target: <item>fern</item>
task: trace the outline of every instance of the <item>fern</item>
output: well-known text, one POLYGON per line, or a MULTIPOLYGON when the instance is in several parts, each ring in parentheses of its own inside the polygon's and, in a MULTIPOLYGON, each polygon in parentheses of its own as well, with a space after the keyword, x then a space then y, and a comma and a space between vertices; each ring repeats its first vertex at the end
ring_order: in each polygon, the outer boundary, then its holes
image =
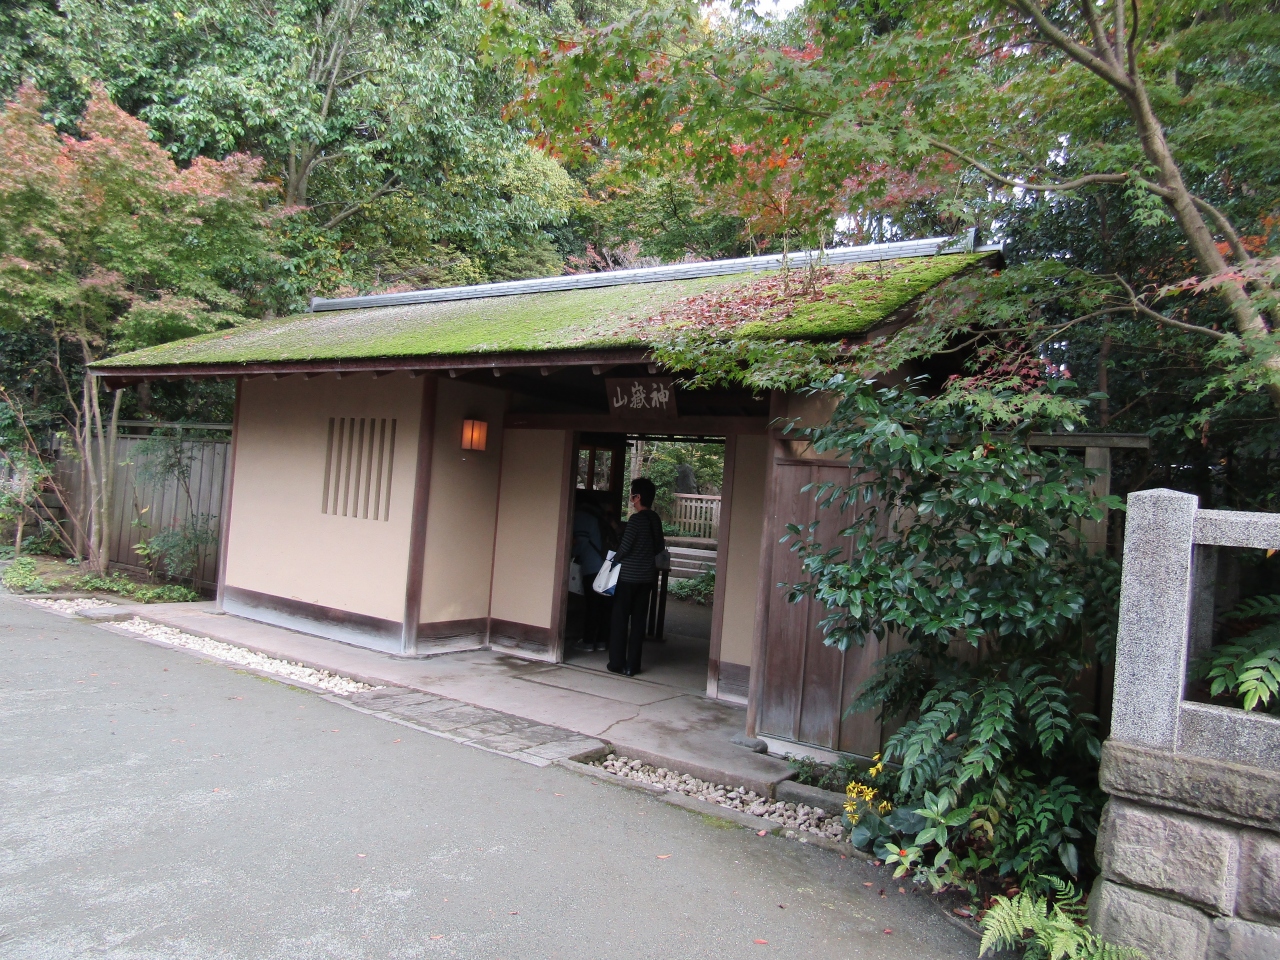
POLYGON ((1265 624, 1233 642, 1212 648, 1195 666, 1194 674, 1210 682, 1210 697, 1230 695, 1246 712, 1261 709, 1280 714, 1280 594, 1250 598, 1240 602, 1223 618, 1231 620, 1252 620, 1274 618, 1274 622, 1265 624))
POLYGON ((1253 597, 1239 602, 1231 611, 1225 615, 1225 619, 1241 620, 1262 617, 1269 617, 1280 618, 1280 594, 1253 597))
POLYGON ((1053 877, 1041 878, 1056 890, 1057 896, 1051 907, 1048 899, 1025 891, 1012 898, 997 896, 981 922, 983 933, 979 956, 985 956, 990 950, 1025 949, 1024 960, 1146 960, 1146 955, 1137 949, 1108 943, 1097 938, 1088 927, 1080 893, 1070 884, 1053 877))

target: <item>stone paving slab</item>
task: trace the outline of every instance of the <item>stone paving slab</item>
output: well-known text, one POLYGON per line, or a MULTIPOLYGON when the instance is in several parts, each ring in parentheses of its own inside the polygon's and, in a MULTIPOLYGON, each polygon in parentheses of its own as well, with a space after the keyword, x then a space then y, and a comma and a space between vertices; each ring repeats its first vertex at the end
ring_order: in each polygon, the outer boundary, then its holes
POLYGON ((453 741, 473 746, 539 766, 549 766, 560 760, 600 752, 607 746, 601 741, 569 730, 540 723, 490 709, 463 704, 441 697, 418 693, 407 693, 393 688, 369 691, 346 698, 330 698, 367 713, 404 724, 453 741))

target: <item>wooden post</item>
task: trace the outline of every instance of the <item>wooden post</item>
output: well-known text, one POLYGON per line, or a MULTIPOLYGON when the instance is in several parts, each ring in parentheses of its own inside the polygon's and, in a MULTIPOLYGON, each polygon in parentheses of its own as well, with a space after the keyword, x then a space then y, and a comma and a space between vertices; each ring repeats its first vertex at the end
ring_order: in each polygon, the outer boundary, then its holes
POLYGON ((436 403, 438 388, 438 377, 434 374, 424 377, 421 405, 415 474, 414 492, 410 522, 410 536, 404 611, 401 639, 401 654, 416 655, 418 626, 420 622, 433 448, 435 435, 436 403))
POLYGON ((227 479, 220 507, 221 511, 221 524, 215 609, 219 612, 223 612, 228 558, 237 449, 239 433, 239 426, 244 385, 244 378, 238 376, 235 381, 235 387, 231 437, 228 452, 227 479))
MULTIPOLYGON (((1086 468, 1102 471, 1090 486, 1090 493, 1096 497, 1104 497, 1110 495, 1111 481, 1111 448, 1091 446, 1085 448, 1085 464, 1086 468)), ((1103 508, 1103 517, 1099 520, 1084 520, 1081 524, 1081 535, 1091 554, 1103 553, 1106 549, 1109 518, 1109 510, 1103 508)))

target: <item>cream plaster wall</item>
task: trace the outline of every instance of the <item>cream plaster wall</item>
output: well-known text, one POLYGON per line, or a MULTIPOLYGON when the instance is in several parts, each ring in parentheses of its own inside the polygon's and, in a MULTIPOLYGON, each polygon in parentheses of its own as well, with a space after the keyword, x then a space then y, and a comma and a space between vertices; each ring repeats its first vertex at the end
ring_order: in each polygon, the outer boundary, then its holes
POLYGON ((560 586, 561 572, 556 569, 555 560, 559 538, 564 466, 570 434, 565 431, 543 430, 512 430, 505 433, 499 500, 491 614, 492 618, 549 629, 554 597, 560 586))
POLYGON ((242 382, 226 580, 228 586, 399 622, 403 616, 418 429, 423 382, 398 373, 375 380, 367 374, 341 379, 331 374, 307 380, 298 375, 277 381, 265 376, 242 382), (384 417, 397 419, 389 520, 360 519, 323 513, 321 507, 330 417, 384 417))
POLYGON ((423 578, 422 623, 434 623, 487 617, 498 504, 499 469, 502 458, 503 416, 507 404, 506 392, 442 378, 439 383, 427 521, 427 536, 423 578), (488 438, 485 452, 461 450, 462 421, 466 418, 488 422, 488 438))
POLYGON ((737 438, 731 499, 728 505, 727 560, 720 654, 720 661, 752 666, 756 621, 756 604, 760 575, 767 458, 770 454, 766 436, 741 435, 737 438))

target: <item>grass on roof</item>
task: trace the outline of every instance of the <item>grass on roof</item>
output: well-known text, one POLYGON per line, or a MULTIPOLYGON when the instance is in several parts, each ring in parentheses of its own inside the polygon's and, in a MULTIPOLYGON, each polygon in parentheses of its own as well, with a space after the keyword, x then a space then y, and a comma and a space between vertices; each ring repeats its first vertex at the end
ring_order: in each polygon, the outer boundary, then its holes
POLYGON ((764 286, 777 287, 777 274, 748 274, 466 300, 301 314, 272 321, 262 321, 116 356, 94 364, 100 368, 128 368, 193 364, 231 364, 536 352, 641 346, 661 329, 690 322, 702 304, 715 301, 723 319, 715 327, 726 336, 832 338, 862 332, 886 319, 913 298, 982 258, 971 254, 890 261, 837 268, 830 283, 815 298, 790 300, 776 309, 734 312, 734 304, 747 302, 764 286))

